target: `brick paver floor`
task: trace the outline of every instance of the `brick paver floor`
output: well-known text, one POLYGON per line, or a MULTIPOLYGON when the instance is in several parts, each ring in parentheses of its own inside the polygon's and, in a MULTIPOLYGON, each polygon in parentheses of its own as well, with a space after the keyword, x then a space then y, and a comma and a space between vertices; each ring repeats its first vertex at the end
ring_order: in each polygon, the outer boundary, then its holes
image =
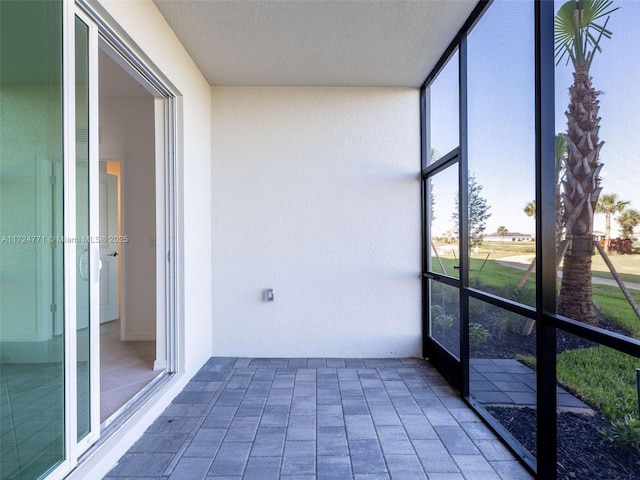
POLYGON ((211 358, 166 410, 108 474, 107 480, 126 478, 140 480, 163 479, 269 480, 273 479, 316 480, 420 480, 516 480, 533 478, 429 363, 420 359, 211 358))
MULTIPOLYGON (((477 401, 485 405, 513 405, 535 407, 537 402, 536 395, 536 372, 515 359, 470 359, 470 391, 477 401)), ((556 388, 556 400, 559 410, 566 410, 595 413, 590 407, 561 387, 556 388)))

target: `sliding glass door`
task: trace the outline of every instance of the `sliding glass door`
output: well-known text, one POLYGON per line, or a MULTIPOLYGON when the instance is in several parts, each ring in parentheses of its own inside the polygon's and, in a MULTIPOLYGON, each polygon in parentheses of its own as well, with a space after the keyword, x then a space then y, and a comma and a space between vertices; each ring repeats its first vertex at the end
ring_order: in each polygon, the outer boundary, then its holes
POLYGON ((55 240, 63 234, 63 190, 64 174, 63 151, 63 96, 62 63, 63 39, 61 2, 41 1, 27 2, 1 1, 0 7, 0 316, 0 478, 35 478, 62 462, 65 456, 65 344, 67 332, 64 325, 64 290, 63 245, 55 240))
POLYGON ((75 15, 75 34, 75 172, 74 179, 75 205, 71 204, 70 208, 75 210, 75 237, 73 243, 75 247, 75 324, 76 332, 75 351, 76 355, 77 439, 83 449, 95 440, 99 426, 99 413, 98 409, 99 389, 98 366, 99 358, 98 301, 99 278, 97 260, 97 213, 96 209, 97 201, 96 187, 98 173, 95 134, 95 111, 97 104, 95 97, 95 65, 96 61, 93 57, 97 54, 97 33, 87 20, 75 15))
POLYGON ((95 405, 99 405, 96 366, 99 353, 96 334, 91 329, 97 290, 97 245, 91 241, 96 223, 91 214, 95 204, 93 161, 95 155, 92 134, 96 103, 92 100, 90 51, 97 38, 89 24, 71 13, 71 7, 61 1, 0 1, 0 437, 0 479, 40 477, 50 472, 68 470, 82 451, 97 439, 100 424, 95 405))

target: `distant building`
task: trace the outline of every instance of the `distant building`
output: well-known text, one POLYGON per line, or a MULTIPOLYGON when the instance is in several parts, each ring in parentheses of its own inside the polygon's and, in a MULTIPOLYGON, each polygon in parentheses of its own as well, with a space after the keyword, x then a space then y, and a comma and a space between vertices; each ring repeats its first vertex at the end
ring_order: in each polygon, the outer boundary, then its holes
POLYGON ((531 242, 535 240, 535 238, 533 235, 516 232, 505 232, 504 234, 496 232, 491 234, 484 236, 484 241, 495 242, 531 242))

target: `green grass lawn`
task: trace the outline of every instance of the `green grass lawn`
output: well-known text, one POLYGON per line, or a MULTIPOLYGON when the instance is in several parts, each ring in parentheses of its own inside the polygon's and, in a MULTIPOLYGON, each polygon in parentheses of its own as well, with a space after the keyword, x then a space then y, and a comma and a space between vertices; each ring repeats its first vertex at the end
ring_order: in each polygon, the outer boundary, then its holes
MULTIPOLYGON (((594 301, 601 311, 604 317, 613 323, 620 326, 628 331, 636 338, 640 338, 640 321, 618 286, 613 286, 593 284, 593 295, 594 301)), ((636 290, 628 290, 638 305, 640 305, 640 291, 636 290)))
POLYGON ((510 255, 514 255, 535 254, 535 242, 482 242, 481 251, 491 252, 494 255, 506 256, 503 254, 510 255))
MULTIPOLYGON (((584 401, 610 415, 614 414, 618 416, 625 413, 637 414, 638 406, 637 400, 635 368, 640 368, 640 360, 615 350, 602 346, 574 350, 568 350, 558 355, 557 360, 557 377, 560 383, 577 395, 584 401)), ((535 369, 536 365, 536 358, 527 356, 518 358, 535 369)))
MULTIPOLYGON (((625 281, 629 282, 640 283, 640 255, 621 255, 611 254, 609 257, 620 277, 625 281)), ((612 278, 612 276, 602 257, 598 254, 593 256, 592 271, 594 276, 604 278, 612 278)))
MULTIPOLYGON (((531 274, 523 287, 524 294, 516 293, 516 287, 523 277, 525 271, 500 265, 494 260, 490 259, 484 262, 486 255, 474 254, 471 259, 470 286, 482 290, 513 300, 519 301, 527 305, 533 306, 535 299, 535 273, 531 274)), ((593 284, 594 300, 606 318, 611 322, 627 330, 636 338, 640 338, 640 321, 619 288, 615 286, 593 284)), ((453 258, 441 256, 441 260, 448 275, 457 277, 459 271, 453 267, 460 264, 453 258)), ((632 296, 640 306, 640 290, 630 290, 632 296)), ((437 260, 433 256, 433 270, 437 273, 443 273, 437 260)))
MULTIPOLYGON (((525 271, 500 265, 493 258, 486 259, 486 254, 473 254, 470 260, 470 285, 476 288, 481 288, 480 285, 486 288, 502 291, 504 288, 515 287, 524 276, 525 271)), ((459 265, 459 261, 450 256, 442 256, 441 254, 440 258, 445 271, 443 271, 436 257, 432 255, 432 270, 436 273, 442 273, 455 278, 459 278, 459 271, 453 267, 459 265)), ((535 273, 532 273, 527 281, 527 285, 535 286, 535 273)))
MULTIPOLYGON (((635 368, 640 368, 640 360, 604 346, 563 351, 557 358, 557 375, 559 382, 585 401, 610 416, 617 418, 626 413, 637 415, 638 403, 636 388, 635 368)), ((532 257, 535 253, 534 245, 527 243, 484 243, 481 251, 471 255, 469 280, 470 286, 494 294, 532 306, 535 301, 535 272, 530 275, 523 289, 524 294, 516 292, 516 287, 525 274, 524 270, 501 265, 496 261, 504 257, 527 255, 532 257)), ((604 285, 593 283, 593 299, 605 318, 610 322, 623 328, 636 338, 640 338, 640 321, 618 286, 604 285)), ((623 280, 629 282, 640 283, 640 255, 623 255, 611 254, 610 259, 623 280)), ((459 277, 459 270, 453 268, 460 262, 451 255, 439 255, 445 271, 441 268, 437 258, 432 256, 433 272, 459 277)), ((596 253, 593 258, 593 277, 612 279, 612 275, 600 255, 596 253)), ((640 290, 629 290, 636 302, 640 305, 640 290)), ((518 357, 535 368, 535 357, 518 357)))
POLYGON ((638 410, 635 369, 640 367, 640 360, 615 350, 602 346, 590 348, 566 351, 557 356, 557 376, 560 382, 575 392, 588 403, 606 412, 612 412, 618 409, 623 412, 636 414, 638 410))
MULTIPOLYGON (((472 269, 479 266, 489 253, 489 260, 495 260, 511 256, 528 255, 535 256, 535 244, 528 242, 485 242, 482 246, 480 252, 472 254, 471 265, 472 269)), ((640 283, 640 254, 626 255, 619 255, 615 253, 610 253, 609 257, 616 270, 623 280, 629 282, 640 283)), ((597 252, 593 257, 592 271, 594 276, 604 278, 613 278, 602 257, 597 252)), ((448 258, 454 261, 452 256, 446 256, 440 255, 443 262, 448 258)))

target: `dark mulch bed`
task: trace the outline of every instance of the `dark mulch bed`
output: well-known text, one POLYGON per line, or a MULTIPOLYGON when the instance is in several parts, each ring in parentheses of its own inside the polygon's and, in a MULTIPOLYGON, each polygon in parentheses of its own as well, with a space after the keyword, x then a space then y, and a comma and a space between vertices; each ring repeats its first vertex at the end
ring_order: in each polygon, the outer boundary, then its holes
MULTIPOLYGON (((558 414, 558 480, 619 480, 640 479, 640 451, 630 452, 616 444, 604 441, 599 429, 608 423, 607 419, 601 412, 594 415, 565 412, 558 414)), ((521 443, 535 456, 536 452, 536 414, 534 409, 526 408, 486 406, 487 410, 521 443)), ((473 348, 471 354, 471 358, 515 358, 516 354, 535 356, 535 335, 525 336, 516 331, 498 339, 492 337, 483 345, 473 348)), ((568 333, 558 330, 557 334, 556 353, 575 349, 593 347, 597 344, 568 333)), ((625 330, 609 322, 602 316, 599 320, 599 326, 608 330, 627 335, 625 330)))
MULTIPOLYGON (((477 346, 472 346, 470 349, 471 358, 513 358, 517 355, 536 356, 535 329, 531 335, 522 335, 520 331, 512 332, 504 335, 500 338, 492 336, 484 344, 477 346)), ((561 353, 566 350, 570 350, 598 346, 595 343, 572 334, 557 329, 556 338, 556 353, 561 353)), ((598 326, 609 331, 629 336, 629 332, 618 326, 609 322, 602 316, 600 316, 598 326)), ((479 323, 485 323, 482 318, 479 323)))
MULTIPOLYGON (((640 479, 640 451, 630 452, 613 443, 603 442, 603 437, 599 430, 607 421, 603 414, 590 415, 565 412, 558 414, 558 480, 619 480, 640 479)), ((487 406, 487 410, 524 446, 535 456, 536 452, 536 412, 530 408, 516 408, 487 406)))
MULTIPOLYGON (((601 412, 594 415, 569 412, 558 413, 558 480, 619 480, 640 479, 640 450, 631 452, 614 443, 605 441, 599 429, 608 424, 607 418, 601 412)), ((471 359, 483 358, 488 359, 512 359, 520 355, 536 357, 535 327, 531 335, 522 335, 526 319, 513 321, 513 317, 507 317, 508 324, 500 323, 505 317, 505 313, 496 307, 489 306, 475 315, 472 321, 481 324, 492 334, 482 345, 471 345, 470 352, 471 359), (512 331, 505 330, 505 325, 510 327, 512 331)), ((536 452, 536 414, 534 409, 505 406, 486 406, 487 411, 492 415, 530 452, 535 456, 536 452)), ((556 353, 560 355, 563 351, 592 347, 598 344, 557 329, 556 336, 556 353)), ((454 335, 448 336, 443 332, 439 336, 435 335, 441 343, 452 351, 457 351, 458 336, 454 335)), ((604 317, 600 316, 599 326, 609 331, 629 335, 625 330, 608 322, 604 317)))

